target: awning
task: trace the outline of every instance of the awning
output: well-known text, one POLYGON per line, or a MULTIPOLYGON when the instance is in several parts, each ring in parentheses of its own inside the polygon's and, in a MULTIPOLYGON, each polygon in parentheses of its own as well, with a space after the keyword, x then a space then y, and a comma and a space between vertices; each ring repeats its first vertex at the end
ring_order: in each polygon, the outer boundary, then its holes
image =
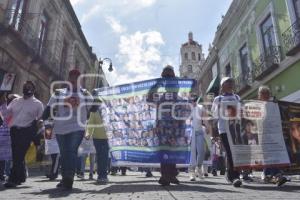
POLYGON ((216 76, 210 83, 206 91, 206 94, 213 93, 216 95, 219 93, 220 85, 220 80, 218 76, 216 76))

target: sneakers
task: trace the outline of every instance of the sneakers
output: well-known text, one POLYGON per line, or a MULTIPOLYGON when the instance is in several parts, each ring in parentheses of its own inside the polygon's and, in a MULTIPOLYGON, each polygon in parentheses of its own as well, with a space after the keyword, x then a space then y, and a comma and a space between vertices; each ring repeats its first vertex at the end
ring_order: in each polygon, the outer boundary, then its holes
POLYGON ((4 186, 6 188, 16 188, 18 184, 10 181, 9 181, 5 183, 4 186))
POLYGON ((158 182, 160 185, 165 186, 169 186, 170 184, 170 182, 165 179, 161 177, 158 182))
POLYGON ((286 183, 288 181, 286 177, 282 176, 278 178, 277 181, 277 186, 279 187, 286 183))
POLYGON ((217 176, 217 170, 213 169, 212 171, 212 175, 215 176, 217 176))
POLYGON ((78 175, 77 173, 77 178, 82 179, 80 180, 84 180, 84 174, 83 173, 79 173, 78 175))
POLYGON ((104 184, 108 183, 108 179, 106 178, 99 178, 95 181, 99 184, 104 184))
POLYGON ((194 172, 190 177, 190 181, 196 181, 196 176, 194 172))
POLYGON ((151 171, 147 171, 146 176, 146 177, 150 178, 148 177, 153 177, 153 173, 152 175, 151 171))
POLYGON ((93 174, 91 172, 89 175, 89 180, 93 180, 93 174))
POLYGON ((242 185, 242 181, 239 179, 234 179, 232 183, 234 187, 240 187, 242 185))
POLYGON ((66 178, 62 180, 55 186, 58 188, 60 188, 64 190, 72 190, 73 188, 73 180, 69 178, 66 178))
POLYGON ((179 184, 180 184, 179 180, 175 177, 171 177, 170 179, 170 183, 178 185, 179 184))

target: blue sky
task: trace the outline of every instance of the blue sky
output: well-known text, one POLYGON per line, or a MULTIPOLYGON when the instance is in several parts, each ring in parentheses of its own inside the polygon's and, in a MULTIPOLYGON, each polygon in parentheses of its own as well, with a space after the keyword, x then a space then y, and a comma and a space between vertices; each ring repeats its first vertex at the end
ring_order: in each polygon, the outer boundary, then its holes
POLYGON ((77 15, 81 23, 83 31, 89 43, 93 48, 98 57, 108 57, 112 59, 115 70, 111 73, 104 68, 108 80, 111 85, 116 85, 159 77, 162 69, 165 65, 170 64, 175 68, 177 76, 179 75, 178 68, 180 64, 180 46, 187 41, 187 35, 190 30, 194 33, 194 39, 203 45, 204 52, 206 57, 209 43, 212 43, 217 26, 228 9, 232 0, 71 0, 77 15))

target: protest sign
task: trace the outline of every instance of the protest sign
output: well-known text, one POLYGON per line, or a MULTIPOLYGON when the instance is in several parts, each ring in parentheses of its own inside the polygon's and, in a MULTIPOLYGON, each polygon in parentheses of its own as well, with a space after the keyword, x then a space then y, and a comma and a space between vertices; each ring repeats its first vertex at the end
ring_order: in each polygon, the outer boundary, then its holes
POLYGON ((111 150, 111 154, 114 165, 130 165, 151 166, 161 162, 165 163, 190 164, 190 145, 192 129, 190 117, 191 111, 191 105, 190 103, 191 93, 194 81, 189 79, 161 79, 156 79, 129 84, 108 88, 98 90, 99 97, 104 102, 101 107, 101 111, 109 139, 111 150))
POLYGON ((281 122, 280 111, 277 103, 257 101, 247 101, 242 103, 241 107, 242 109, 242 116, 243 117, 231 120, 227 120, 227 135, 229 139, 229 143, 231 148, 234 166, 236 168, 255 168, 260 169, 268 167, 289 167, 290 162, 283 136, 281 122))

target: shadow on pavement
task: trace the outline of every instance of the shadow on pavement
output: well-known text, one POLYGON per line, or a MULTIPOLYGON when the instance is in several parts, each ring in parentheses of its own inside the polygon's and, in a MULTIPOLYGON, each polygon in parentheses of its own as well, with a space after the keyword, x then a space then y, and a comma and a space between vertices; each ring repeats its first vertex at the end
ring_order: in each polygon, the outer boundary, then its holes
POLYGON ((13 188, 5 188, 4 186, 0 186, 0 191, 11 190, 17 190, 24 189, 33 188, 29 186, 20 186, 13 188))
POLYGON ((236 191, 221 189, 210 188, 201 186, 196 186, 184 185, 182 184, 180 185, 163 187, 159 185, 145 185, 141 184, 137 185, 131 185, 115 184, 98 191, 90 191, 88 192, 95 193, 104 193, 108 194, 117 193, 134 193, 139 192, 160 191, 188 191, 193 192, 191 191, 200 192, 204 192, 211 193, 218 192, 237 193, 236 191))
POLYGON ((65 191, 61 189, 57 188, 53 188, 49 189, 43 190, 39 192, 22 193, 24 194, 37 195, 48 195, 48 198, 58 198, 67 197, 72 194, 74 194, 85 193, 86 191, 76 188, 72 188, 74 189, 70 191, 65 191))
POLYGON ((289 184, 279 187, 278 187, 275 185, 266 185, 266 183, 264 187, 261 187, 257 185, 256 186, 254 185, 243 185, 242 188, 246 189, 262 191, 273 191, 290 192, 300 192, 300 188, 299 186, 291 185, 287 185, 289 184))

